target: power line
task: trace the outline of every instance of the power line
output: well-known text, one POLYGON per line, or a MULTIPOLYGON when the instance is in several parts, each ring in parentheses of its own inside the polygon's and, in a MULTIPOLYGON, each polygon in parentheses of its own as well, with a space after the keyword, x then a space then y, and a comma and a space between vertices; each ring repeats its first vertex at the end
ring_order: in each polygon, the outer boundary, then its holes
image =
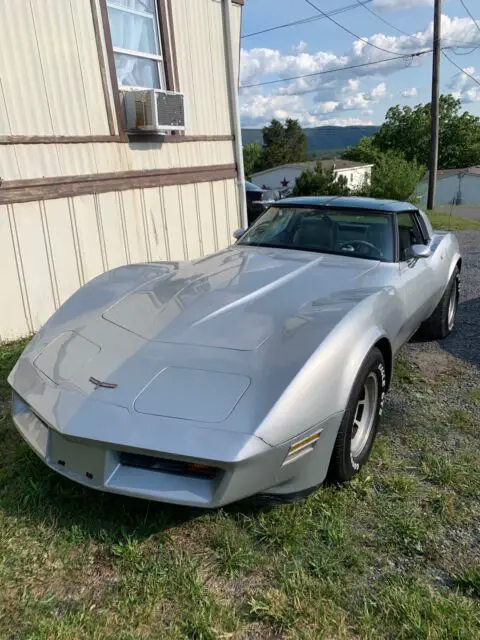
MULTIPOLYGON (((243 35, 240 37, 243 39, 249 38, 258 35, 281 29, 324 19, 326 16, 318 15, 282 24, 243 35)), ((344 6, 333 10, 327 13, 329 16, 334 15, 338 15, 357 8, 358 5, 362 6, 370 3, 374 0, 363 0, 365 1, 344 6)))
MULTIPOLYGON (((345 27, 321 9, 314 4, 311 0, 304 0, 306 3, 316 10, 326 18, 333 22, 337 26, 349 34, 356 39, 361 41, 370 46, 375 48, 379 50, 390 54, 395 55, 401 53, 398 51, 392 51, 376 45, 369 41, 365 39, 360 37, 349 29, 345 27)), ((421 55, 422 52, 413 52, 411 53, 405 53, 403 57, 415 56, 416 55, 421 55)))
MULTIPOLYGON (((358 36, 332 18, 331 14, 342 12, 353 6, 350 5, 328 13, 319 8, 309 0, 304 1, 320 13, 319 19, 326 18, 355 38, 377 49, 394 55, 394 57, 371 62, 363 63, 356 65, 351 65, 328 70, 284 78, 239 86, 239 90, 275 84, 281 82, 288 82, 293 80, 330 74, 339 71, 344 71, 377 65, 386 62, 417 57, 424 55, 431 52, 432 48, 416 52, 400 54, 396 52, 384 49, 358 36)), ((368 3, 356 0, 356 6, 363 7, 387 25, 401 33, 409 37, 413 37, 420 40, 417 36, 407 33, 381 17, 371 9, 365 6, 368 3)), ((455 47, 450 46, 442 48, 442 53, 456 68, 480 85, 476 78, 467 72, 458 65, 445 53, 444 49, 452 49, 455 47)), ((318 87, 316 89, 299 92, 301 95, 318 91, 318 87)), ((313 20, 310 18, 302 21, 298 21, 294 24, 313 20)), ((283 25, 269 29, 282 28, 283 25)), ((288 23, 285 27, 295 23, 288 23)), ((287 95, 296 95, 294 92, 287 95)))
MULTIPOLYGON (((421 42, 421 38, 414 34, 410 34, 385 19, 371 8, 366 6, 358 0, 356 0, 357 4, 362 7, 373 15, 379 20, 385 24, 399 33, 408 37, 413 38, 421 42)), ((454 51, 454 55, 469 55, 475 51, 479 47, 472 43, 468 43, 461 41, 451 41, 458 43, 458 47, 448 47, 451 48, 464 48, 470 45, 472 46, 472 50, 468 52, 462 53, 458 53, 454 51)), ((476 24, 476 25, 480 32, 480 27, 476 24)), ((460 0, 462 3, 463 5, 463 0, 460 0)))
POLYGON ((379 20, 391 28, 404 35, 415 38, 415 39, 419 40, 421 39, 413 34, 409 34, 388 21, 381 16, 369 7, 363 5, 359 0, 355 0, 359 6, 362 6, 379 20))
MULTIPOLYGON (((298 79, 331 74, 340 71, 344 71, 377 65, 386 62, 405 59, 406 55, 398 55, 398 56, 380 60, 353 65, 346 66, 337 68, 290 77, 273 80, 247 85, 240 85, 239 90, 244 89, 268 85, 283 82, 287 82, 298 79)), ((411 57, 418 57, 430 53, 433 49, 429 49, 415 54, 411 54, 411 57)), ((316 92, 319 89, 315 89, 316 92)))
POLYGON ((472 20, 475 25, 479 31, 480 33, 480 27, 477 21, 472 14, 465 3, 464 0, 460 0, 461 3, 463 7, 472 20))
MULTIPOLYGON (((409 34, 388 21, 378 14, 372 9, 370 7, 364 6, 361 4, 360 0, 356 0, 357 4, 362 6, 366 10, 384 23, 398 32, 409 37, 412 37, 418 40, 420 40, 417 36, 413 34, 409 34)), ((454 65, 458 69, 467 76, 479 84, 475 77, 470 74, 457 64, 445 53, 444 49, 449 48, 453 49, 453 47, 442 47, 442 53, 450 63, 454 65)), ((460 0, 465 9, 472 19, 480 33, 480 28, 465 4, 464 0, 460 0)), ((458 54, 454 51, 453 53, 456 55, 468 55, 466 54, 458 54)), ((471 52, 467 52, 471 53, 478 47, 474 47, 471 52)), ((468 43, 463 43, 461 44, 465 45, 468 43)))
POLYGON ((444 50, 442 50, 442 53, 446 59, 460 71, 472 80, 478 85, 480 86, 480 81, 464 69, 454 61, 446 54, 444 50))

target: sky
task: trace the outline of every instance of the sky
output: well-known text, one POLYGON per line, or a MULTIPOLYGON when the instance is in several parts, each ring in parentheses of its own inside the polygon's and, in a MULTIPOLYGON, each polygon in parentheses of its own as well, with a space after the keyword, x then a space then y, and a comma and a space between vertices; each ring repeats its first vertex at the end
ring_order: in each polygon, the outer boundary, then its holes
MULTIPOLYGON (((311 0, 323 12, 337 11, 331 17, 350 33, 325 18, 304 0, 246 0, 243 10, 241 50, 241 87, 276 80, 281 82, 240 89, 240 108, 243 127, 260 128, 275 118, 282 120, 288 117, 296 119, 305 127, 381 124, 389 107, 397 104, 414 106, 431 100, 432 53, 412 58, 406 54, 431 48, 433 37, 433 0, 311 0), (289 78, 354 65, 359 65, 395 57, 399 59, 371 66, 297 79, 289 78), (254 32, 310 17, 319 18, 313 21, 246 37, 254 32)), ((478 27, 465 10, 460 0, 442 0, 442 43, 451 59, 480 83, 480 0, 464 0, 464 4, 477 21, 478 27)), ((480 86, 442 56, 441 93, 452 93, 461 100, 463 108, 480 116, 480 86)))

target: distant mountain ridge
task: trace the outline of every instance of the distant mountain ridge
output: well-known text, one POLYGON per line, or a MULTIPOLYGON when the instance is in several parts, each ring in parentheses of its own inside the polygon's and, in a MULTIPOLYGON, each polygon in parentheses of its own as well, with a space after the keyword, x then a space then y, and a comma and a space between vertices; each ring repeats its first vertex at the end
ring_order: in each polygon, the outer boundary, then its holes
MULTIPOLYGON (((337 154, 348 147, 357 145, 362 137, 367 136, 372 136, 379 130, 379 126, 324 126, 313 128, 304 128, 303 130, 307 138, 308 148, 309 153, 325 155, 325 152, 331 150, 336 152, 337 154)), ((263 140, 262 135, 262 130, 246 128, 242 130, 242 141, 244 145, 255 142, 261 145, 263 140)))

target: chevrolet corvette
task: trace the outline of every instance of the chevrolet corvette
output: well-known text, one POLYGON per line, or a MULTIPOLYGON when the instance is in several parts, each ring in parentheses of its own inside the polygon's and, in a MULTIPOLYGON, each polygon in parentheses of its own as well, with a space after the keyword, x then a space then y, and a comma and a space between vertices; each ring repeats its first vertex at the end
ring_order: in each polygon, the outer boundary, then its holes
POLYGON ((444 339, 455 327, 462 260, 454 234, 434 230, 425 214, 409 203, 345 197, 291 198, 275 202, 248 230, 235 233, 236 243, 212 255, 184 263, 160 262, 127 265, 104 273, 83 286, 61 306, 31 340, 8 378, 13 391, 12 414, 15 427, 32 449, 53 471, 94 489, 163 502, 211 508, 254 496, 281 503, 308 495, 329 477, 338 482, 353 479, 370 456, 397 352, 420 329, 426 339, 444 339))

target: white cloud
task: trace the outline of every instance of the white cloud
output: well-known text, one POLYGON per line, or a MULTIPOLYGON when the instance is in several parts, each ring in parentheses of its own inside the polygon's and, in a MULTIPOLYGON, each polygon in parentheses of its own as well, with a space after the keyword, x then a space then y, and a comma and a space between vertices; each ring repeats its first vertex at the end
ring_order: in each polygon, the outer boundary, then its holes
POLYGON ((310 126, 369 126, 375 123, 371 120, 367 120, 360 118, 351 117, 347 118, 332 118, 323 120, 321 119, 317 120, 317 124, 310 126))
MULTIPOLYGON (((266 81, 280 79, 282 83, 241 90, 240 97, 244 125, 259 126, 273 117, 281 118, 286 117, 298 118, 304 124, 314 122, 325 115, 349 111, 370 111, 373 103, 389 98, 385 82, 381 82, 372 88, 367 85, 372 77, 384 78, 407 67, 419 66, 430 60, 428 56, 408 57, 409 53, 430 48, 433 36, 433 26, 431 22, 425 29, 411 36, 389 36, 380 32, 368 37, 368 41, 383 49, 402 54, 402 58, 346 71, 334 72, 339 68, 379 61, 389 57, 388 53, 378 50, 359 40, 352 41, 350 50, 343 54, 327 51, 307 52, 303 42, 299 43, 292 54, 286 55, 278 49, 264 48, 243 49, 241 56, 241 85, 257 84, 266 81), (306 77, 288 80, 306 73, 306 77), (333 73, 321 74, 326 71, 333 73)), ((470 18, 451 18, 444 15, 442 19, 443 45, 456 45, 459 41, 480 43, 480 34, 470 18)), ((467 84, 453 90, 460 91, 463 101, 475 99, 477 94, 472 85, 467 84)), ((413 88, 402 91, 403 97, 414 97, 413 88)), ((384 7, 390 6, 388 0, 375 0, 384 7)))
POLYGON ((453 95, 465 104, 480 102, 480 87, 473 78, 480 82, 480 74, 476 72, 475 67, 472 66, 468 67, 464 67, 464 71, 472 77, 472 78, 460 71, 452 76, 451 80, 448 86, 453 95))
POLYGON ((331 113, 335 111, 338 107, 340 103, 333 101, 329 101, 321 103, 320 103, 318 107, 318 111, 321 113, 331 113))
POLYGON ((392 10, 403 10, 427 6, 433 6, 435 0, 373 0, 373 8, 385 9, 392 10))
POLYGON ((325 118, 325 116, 343 110, 336 101, 324 102, 306 109, 303 96, 279 95, 275 96, 258 94, 249 96, 249 100, 240 105, 240 113, 243 126, 261 127, 269 123, 273 117, 282 120, 289 118, 297 119, 303 127, 312 127, 335 124, 339 126, 374 124, 370 119, 366 120, 361 118, 325 118))
POLYGON ((304 41, 300 41, 297 45, 293 46, 293 50, 298 53, 302 53, 308 48, 308 44, 304 41))
POLYGON ((386 94, 386 86, 385 82, 382 82, 370 92, 371 99, 379 100, 380 99, 385 98, 386 94))
MULTIPOLYGON (((345 66, 376 62, 388 57, 388 53, 372 47, 362 40, 354 40, 347 54, 339 55, 332 52, 320 51, 313 53, 302 51, 292 55, 284 55, 278 49, 262 48, 242 49, 241 66, 241 77, 243 85, 255 83, 267 76, 273 76, 285 79, 293 76, 332 70, 345 66)), ((364 39, 381 48, 406 56, 410 53, 430 48, 432 44, 433 34, 433 22, 424 30, 409 36, 390 36, 378 33, 364 39)), ((442 15, 442 37, 444 46, 455 45, 461 41, 480 44, 480 34, 470 17, 459 18, 442 15)), ((419 66, 425 58, 420 58, 395 60, 369 67, 358 68, 349 72, 350 77, 362 77, 374 75, 386 76, 399 69, 404 69, 407 63, 411 66, 419 66)), ((322 84, 323 78, 316 76, 303 79, 303 84, 310 89, 322 84)), ((298 90, 296 81, 286 86, 290 90, 298 90)))
POLYGON ((416 88, 412 87, 413 88, 407 88, 401 91, 401 95, 405 98, 412 98, 417 96, 418 92, 416 88))

